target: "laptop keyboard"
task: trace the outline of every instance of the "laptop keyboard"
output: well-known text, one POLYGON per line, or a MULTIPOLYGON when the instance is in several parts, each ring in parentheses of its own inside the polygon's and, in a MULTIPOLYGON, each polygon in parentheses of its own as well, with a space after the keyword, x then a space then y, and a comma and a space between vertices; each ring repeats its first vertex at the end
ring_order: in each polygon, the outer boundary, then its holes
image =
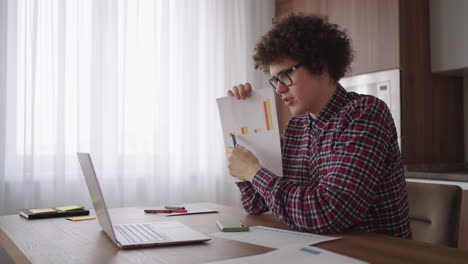
POLYGON ((113 228, 129 241, 135 243, 153 242, 152 241, 156 242, 169 240, 164 234, 158 233, 154 227, 150 224, 128 224, 124 225, 117 225, 113 228))

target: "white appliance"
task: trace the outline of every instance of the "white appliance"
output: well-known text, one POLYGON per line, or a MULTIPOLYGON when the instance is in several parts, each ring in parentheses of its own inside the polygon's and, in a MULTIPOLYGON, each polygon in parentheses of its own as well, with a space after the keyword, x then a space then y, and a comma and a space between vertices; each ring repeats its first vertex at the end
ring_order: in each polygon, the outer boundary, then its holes
POLYGON ((393 70, 388 70, 364 74, 355 75, 350 77, 342 78, 339 82, 346 90, 361 94, 372 95, 380 99, 386 103, 390 110, 395 123, 398 136, 398 142, 401 151, 401 108, 400 85, 400 69, 391 69, 393 70))

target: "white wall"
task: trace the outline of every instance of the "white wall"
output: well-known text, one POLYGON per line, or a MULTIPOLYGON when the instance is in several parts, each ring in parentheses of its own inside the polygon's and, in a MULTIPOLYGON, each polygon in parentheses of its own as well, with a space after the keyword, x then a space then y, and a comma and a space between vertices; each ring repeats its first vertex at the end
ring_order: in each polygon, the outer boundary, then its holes
POLYGON ((432 72, 460 71, 464 68, 467 73, 468 65, 468 32, 467 28, 468 22, 468 1, 464 0, 430 0, 430 18, 431 40, 431 56, 432 72))
MULTIPOLYGON (((6 114, 5 110, 6 100, 6 47, 7 43, 6 39, 7 31, 6 33, 7 23, 7 0, 0 0, 0 120, 4 120, 6 114)), ((0 137, 0 175, 4 175, 1 173, 4 169, 4 153, 5 139, 0 137)), ((0 135, 5 134, 1 132, 5 130, 5 123, 0 121, 0 135)), ((0 194, 3 194, 3 186, 0 186, 0 194)), ((0 199, 4 199, 1 196, 0 199)))

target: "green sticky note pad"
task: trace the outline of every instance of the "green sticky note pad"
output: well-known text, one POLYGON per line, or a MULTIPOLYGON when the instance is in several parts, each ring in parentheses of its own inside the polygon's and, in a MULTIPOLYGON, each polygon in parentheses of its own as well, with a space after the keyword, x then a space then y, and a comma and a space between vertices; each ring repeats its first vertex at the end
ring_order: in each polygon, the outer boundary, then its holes
POLYGON ((83 209, 86 207, 82 206, 70 205, 72 206, 66 206, 58 207, 54 208, 59 211, 71 211, 83 209))
POLYGON ((244 225, 243 223, 238 220, 217 220, 216 223, 219 229, 224 232, 238 232, 249 231, 249 230, 248 226, 244 225))

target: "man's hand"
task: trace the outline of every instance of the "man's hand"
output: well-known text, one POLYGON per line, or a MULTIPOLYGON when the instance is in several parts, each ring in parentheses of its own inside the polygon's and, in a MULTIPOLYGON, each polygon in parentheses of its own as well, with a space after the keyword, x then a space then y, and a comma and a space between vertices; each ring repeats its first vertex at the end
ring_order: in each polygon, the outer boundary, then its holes
POLYGON ((229 147, 226 148, 227 153, 229 153, 228 162, 228 166, 230 174, 231 175, 238 179, 251 182, 256 174, 262 167, 259 163, 258 159, 256 158, 254 154, 247 149, 237 144, 237 148, 229 147))
POLYGON ((252 87, 250 83, 246 83, 245 85, 241 84, 240 84, 231 88, 233 89, 228 91, 228 96, 235 97, 238 99, 242 99, 243 100, 251 96, 252 94, 252 87))

